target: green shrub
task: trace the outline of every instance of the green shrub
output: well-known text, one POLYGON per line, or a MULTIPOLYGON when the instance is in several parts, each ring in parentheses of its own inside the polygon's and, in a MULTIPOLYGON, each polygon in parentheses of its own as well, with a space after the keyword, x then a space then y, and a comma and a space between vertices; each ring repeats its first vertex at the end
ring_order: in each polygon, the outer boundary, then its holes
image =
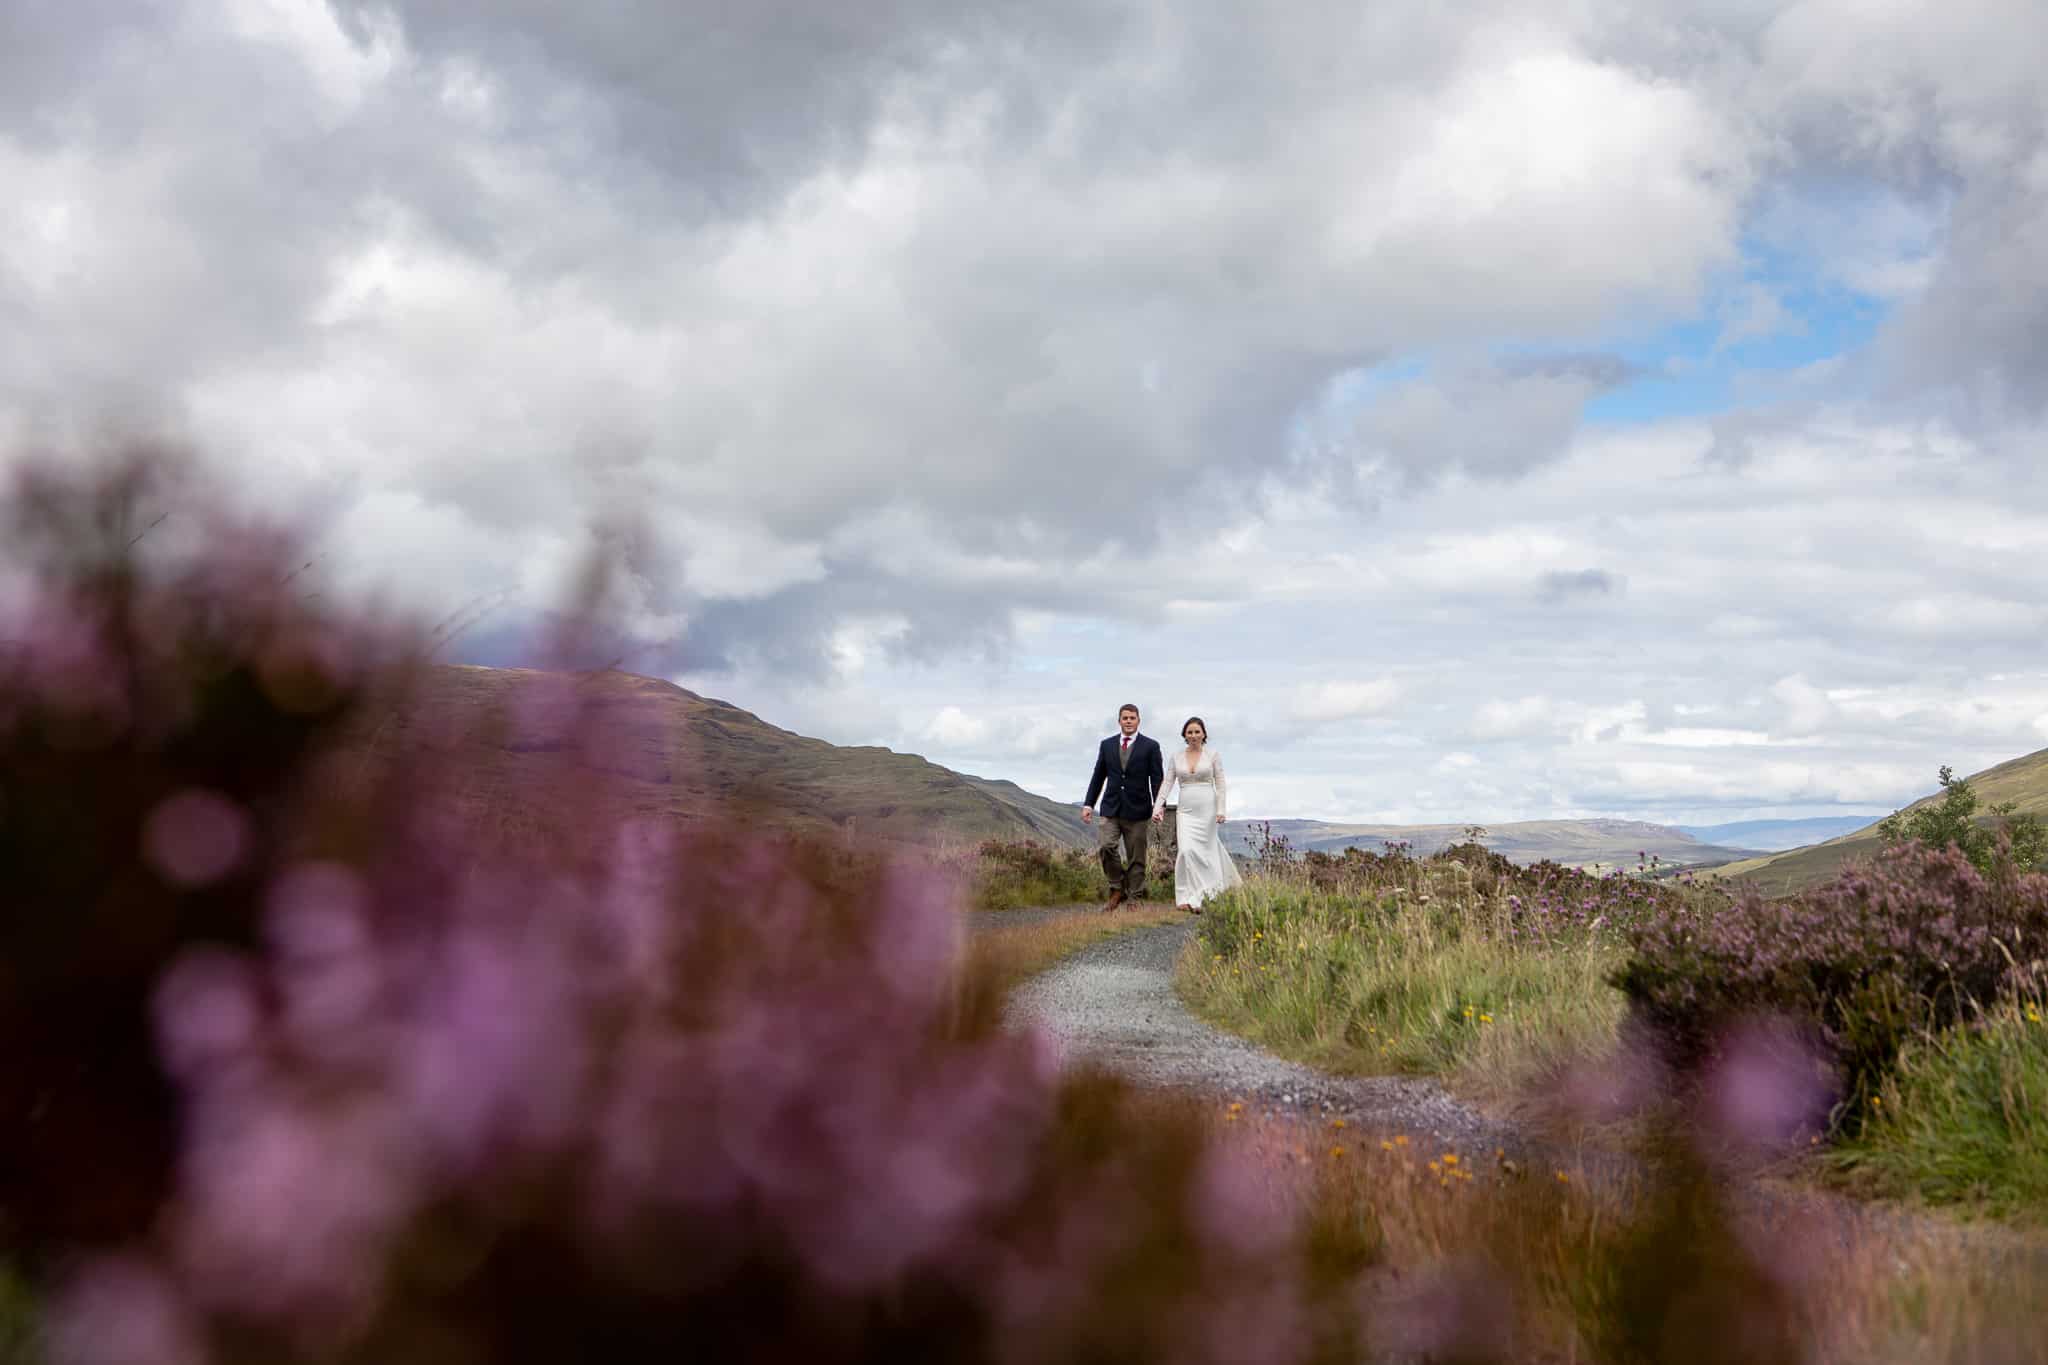
POLYGON ((1979 870, 1989 872, 1995 860, 2004 855, 2019 868, 2033 870, 2048 864, 2048 827, 2034 816, 2017 814, 2016 802, 2005 802, 1986 809, 1992 823, 1983 822, 1977 814, 1979 799, 1967 780, 1954 778, 1952 768, 1944 766, 1938 771, 1943 799, 1908 811, 1895 811, 1879 824, 1880 837, 1891 847, 1915 840, 1937 850, 1954 846, 1979 870))
POLYGON ((1027 906, 1068 904, 1098 899, 1107 892, 1097 858, 1085 850, 1052 846, 1035 841, 989 839, 977 846, 973 883, 973 902, 980 909, 1006 909, 1027 906))

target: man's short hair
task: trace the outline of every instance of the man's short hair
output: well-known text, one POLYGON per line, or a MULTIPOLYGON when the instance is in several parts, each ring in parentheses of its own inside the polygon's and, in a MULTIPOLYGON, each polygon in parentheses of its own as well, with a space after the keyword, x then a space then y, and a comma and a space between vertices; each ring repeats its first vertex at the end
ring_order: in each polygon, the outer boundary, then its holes
POLYGON ((1119 707, 1118 716, 1127 711, 1141 716, 1142 714, 1139 707, 1135 704, 1131 703, 1126 703, 1119 707))

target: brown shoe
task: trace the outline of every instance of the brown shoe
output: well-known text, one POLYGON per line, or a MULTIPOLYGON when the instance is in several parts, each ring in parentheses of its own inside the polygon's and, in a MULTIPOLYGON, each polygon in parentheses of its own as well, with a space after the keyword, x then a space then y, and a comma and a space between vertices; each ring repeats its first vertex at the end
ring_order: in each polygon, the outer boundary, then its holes
POLYGON ((1102 908, 1103 913, 1114 912, 1125 899, 1121 888, 1112 891, 1106 903, 1102 908))

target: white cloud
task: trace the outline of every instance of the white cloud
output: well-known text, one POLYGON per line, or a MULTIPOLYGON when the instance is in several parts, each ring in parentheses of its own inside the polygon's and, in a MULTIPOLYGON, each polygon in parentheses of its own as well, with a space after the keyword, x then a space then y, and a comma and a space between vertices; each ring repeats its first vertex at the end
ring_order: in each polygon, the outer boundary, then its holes
POLYGON ((1547 733, 1552 727, 1554 711, 1551 699, 1539 695, 1510 700, 1488 700, 1479 705, 1471 715, 1467 733, 1479 739, 1499 739, 1515 737, 1529 737, 1547 733))
POLYGON ((1380 714, 1389 709, 1400 695, 1400 684, 1390 676, 1371 680, 1328 682, 1307 686, 1298 693, 1294 706, 1294 714, 1304 722, 1325 723, 1380 714))
POLYGON ((972 715, 956 706, 946 706, 939 711, 924 729, 923 735, 941 746, 967 748, 978 746, 986 741, 991 730, 987 719, 972 715))

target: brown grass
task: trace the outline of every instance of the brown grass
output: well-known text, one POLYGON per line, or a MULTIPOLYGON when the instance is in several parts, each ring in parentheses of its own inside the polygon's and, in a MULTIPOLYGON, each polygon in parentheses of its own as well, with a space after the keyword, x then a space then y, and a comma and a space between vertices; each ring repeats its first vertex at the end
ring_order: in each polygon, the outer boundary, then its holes
POLYGON ((1091 945, 1138 929, 1151 927, 1181 918, 1181 913, 1168 906, 1103 914, 1095 908, 1080 909, 1050 918, 1033 918, 1010 924, 1000 923, 1005 911, 972 912, 975 931, 967 949, 966 970, 974 980, 1002 994, 1024 981, 1091 945))

